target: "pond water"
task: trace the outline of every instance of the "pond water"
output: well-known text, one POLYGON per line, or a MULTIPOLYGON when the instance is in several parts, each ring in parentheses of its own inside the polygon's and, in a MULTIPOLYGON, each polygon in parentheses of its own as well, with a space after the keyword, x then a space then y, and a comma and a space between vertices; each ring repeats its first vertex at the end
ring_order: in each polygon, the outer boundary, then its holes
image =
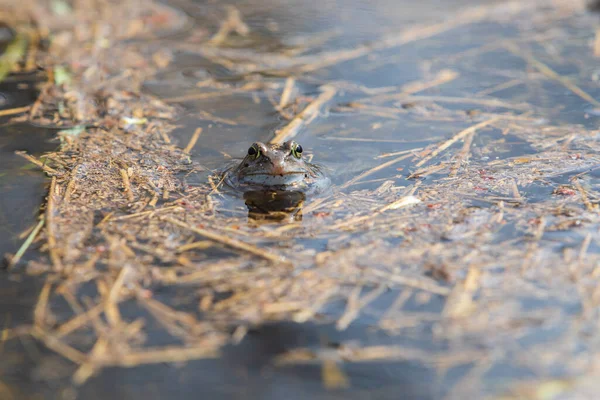
MULTIPOLYGON (((331 210, 317 207, 333 192, 359 201, 334 210, 348 216, 376 201, 379 188, 410 192, 417 185, 432 213, 445 196, 457 206, 468 203, 469 215, 444 214, 413 223, 420 229, 435 231, 436 241, 443 244, 462 238, 460 229, 443 229, 448 220, 485 218, 527 205, 532 208, 490 233, 490 243, 505 244, 515 239, 526 242, 536 235, 523 218, 535 219, 535 205, 546 206, 558 188, 573 183, 569 178, 598 164, 594 147, 599 122, 600 70, 590 47, 596 24, 595 15, 541 7, 539 12, 503 10, 501 2, 477 1, 324 0, 317 3, 298 0, 174 1, 169 4, 186 12, 191 20, 186 30, 142 44, 153 49, 172 48, 174 58, 168 67, 143 85, 146 91, 177 107, 180 115, 172 139, 185 148, 197 127, 203 129, 190 157, 206 171, 185 177, 189 186, 203 186, 214 172, 243 155, 254 141, 268 142, 298 112, 329 90, 336 92, 293 139, 302 144, 308 157, 327 168, 332 191, 302 199, 309 210, 297 219, 272 222, 273 230, 291 222, 306 230, 285 239, 317 252, 361 245, 377 236, 370 230, 310 236, 310 231, 331 210), (248 36, 232 34, 214 48, 198 47, 193 38, 214 33, 226 15, 226 5, 234 5, 249 28, 248 36), (435 147, 473 125, 502 116, 502 123, 490 124, 450 145, 428 164, 419 165, 415 157, 427 157, 435 147), (518 168, 534 161, 545 175, 535 181, 518 168), (470 186, 451 179, 455 165, 476 182, 470 186), (500 7, 488 18, 468 7, 496 4, 500 7), (462 147, 468 149, 468 165, 456 160, 462 147), (564 158, 556 158, 556 144, 564 144, 564 158), (282 105, 281 98, 286 87, 291 89, 289 101, 282 105), (441 168, 424 170, 437 162, 441 168)), ((107 368, 80 388, 70 385, 72 366, 30 338, 0 343, 0 351, 8 356, 0 366, 0 383, 26 398, 145 399, 164 398, 317 399, 436 399, 496 393, 523 381, 572 376, 578 369, 547 362, 526 362, 518 356, 522 349, 539 352, 542 345, 569 335, 569 324, 584 307, 570 292, 550 297, 541 288, 555 289, 551 283, 521 282, 521 286, 507 288, 491 268, 481 297, 493 311, 485 328, 465 327, 466 334, 453 340, 439 321, 446 308, 446 297, 409 295, 402 311, 423 317, 396 335, 374 326, 403 291, 389 290, 370 304, 367 311, 342 332, 332 324, 274 323, 254 328, 239 345, 227 347, 221 359, 123 369, 107 368), (403 361, 350 363, 342 365, 351 387, 331 391, 323 388, 324 367, 319 364, 274 367, 273 358, 298 347, 331 348, 356 341, 365 346, 395 345, 434 354, 475 354, 467 361, 448 368, 441 357, 429 363, 408 355, 403 361), (490 333, 520 325, 528 326, 510 340, 490 333), (501 311, 523 316, 506 322, 501 311)), ((0 126, 0 253, 15 252, 24 239, 22 233, 35 224, 47 183, 44 177, 14 152, 20 149, 36 156, 56 148, 55 131, 19 124, 0 126)), ((7 327, 29 322, 41 281, 16 272, 0 275, 0 319, 7 327)), ((582 231, 563 230, 562 209, 546 222, 556 228, 540 232, 538 247, 549 250, 548 260, 587 242, 586 251, 597 254, 595 219, 582 231)), ((34 77, 13 76, 0 85, 2 110, 29 104, 35 99, 34 77)), ((226 224, 255 224, 248 216, 248 199, 223 193, 213 196, 220 216, 226 224)), ((194 297, 183 288, 158 290, 156 296, 185 302, 194 297)), ((598 170, 594 170, 581 179, 593 204, 598 170)), ((408 230, 384 238, 389 246, 401 246, 408 230)), ((595 345, 574 339, 569 343, 578 355, 595 345)), ((342 314, 345 303, 331 304, 322 312, 329 316, 342 314)), ((148 333, 155 342, 168 342, 167 336, 149 326, 148 333)), ((430 264, 452 263, 443 257, 431 256, 430 264)), ((468 273, 458 268, 457 276, 462 279, 468 273)), ((460 264, 466 252, 451 261, 460 264)), ((27 259, 40 255, 32 250, 27 259)), ((52 310, 60 316, 61 305, 52 310)))

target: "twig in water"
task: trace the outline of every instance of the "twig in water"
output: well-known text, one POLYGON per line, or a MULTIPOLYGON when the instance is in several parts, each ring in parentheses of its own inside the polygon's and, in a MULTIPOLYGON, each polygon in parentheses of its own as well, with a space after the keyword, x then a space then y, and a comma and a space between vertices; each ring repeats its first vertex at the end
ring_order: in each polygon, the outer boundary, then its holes
POLYGON ((468 271, 467 275, 463 282, 456 285, 452 291, 444 308, 443 315, 453 318, 459 318, 468 316, 474 309, 473 297, 480 284, 481 272, 478 268, 472 267, 468 271))
POLYGON ((281 255, 275 254, 266 249, 257 247, 241 241, 201 228, 191 226, 182 221, 169 217, 164 217, 163 220, 178 226, 225 245, 229 247, 244 251, 274 263, 282 264, 290 267, 292 264, 281 255))
POLYGON ((16 151, 15 154, 24 158, 41 168, 43 171, 49 174, 55 175, 59 175, 59 172, 50 167, 47 166, 36 158, 30 155, 29 155, 22 151, 16 151))
POLYGON ((118 276, 108 293, 104 302, 104 313, 108 322, 111 326, 116 327, 122 324, 122 320, 118 306, 120 292, 124 284, 125 280, 128 270, 128 266, 123 266, 120 271, 118 276))
POLYGON ((475 96, 485 96, 500 91, 505 90, 524 83, 525 82, 521 79, 513 79, 508 81, 494 86, 480 91, 476 93, 475 92, 475 96))
POLYGON ((566 78, 560 75, 545 64, 534 57, 530 54, 524 52, 513 43, 508 42, 504 45, 510 52, 520 57, 533 66, 547 77, 556 81, 571 91, 578 96, 597 107, 600 107, 600 102, 595 99, 589 94, 571 82, 566 78))
POLYGON ((30 106, 25 106, 23 107, 19 107, 10 109, 0 110, 0 117, 5 116, 17 114, 25 112, 29 110, 30 108, 30 106))
POLYGON ((65 336, 74 331, 86 325, 94 318, 99 316, 104 310, 103 304, 97 304, 97 305, 85 312, 77 315, 72 318, 58 327, 55 331, 55 336, 58 338, 65 336))
POLYGON ((115 365, 125 367, 132 367, 145 364, 151 364, 173 362, 171 363, 188 361, 196 359, 209 358, 216 358, 219 354, 219 347, 217 343, 212 346, 200 345, 193 347, 185 347, 173 346, 128 353, 108 365, 115 365))
POLYGON ((65 358, 76 364, 83 364, 87 358, 85 354, 74 348, 62 342, 52 335, 46 332, 36 325, 32 330, 32 335, 36 338, 42 342, 50 349, 65 358))
POLYGON ((520 201, 524 201, 523 197, 522 196, 519 191, 519 189, 517 183, 514 179, 511 179, 511 187, 515 200, 520 201))
POLYGON ((29 34, 29 42, 27 56, 25 64, 25 71, 34 71, 36 68, 36 60, 37 52, 40 42, 40 33, 36 30, 32 30, 29 34))
POLYGON ((579 181, 580 180, 574 179, 573 182, 575 186, 581 195, 582 201, 586 207, 587 210, 591 212, 596 212, 597 210, 594 206, 589 200, 589 199, 585 190, 579 181))
POLYGON ((399 101, 412 102, 435 102, 453 104, 473 104, 485 107, 503 108, 508 109, 521 110, 529 108, 529 105, 509 103, 501 100, 496 99, 456 97, 452 96, 437 96, 415 95, 405 95, 394 93, 390 94, 385 94, 365 99, 371 102, 378 103, 397 100, 399 101))
POLYGON ((321 107, 332 99, 336 95, 337 91, 334 87, 326 85, 321 87, 322 93, 301 112, 292 119, 288 125, 277 131, 273 139, 271 139, 270 143, 275 144, 280 144, 296 136, 301 128, 311 123, 318 115, 321 107))
POLYGON ((292 95, 295 83, 295 79, 292 77, 288 77, 286 80, 283 92, 282 93, 280 101, 278 106, 280 111, 282 110, 288 105, 292 95))
POLYGON ((392 273, 388 273, 378 270, 373 270, 371 271, 374 275, 378 275, 391 283, 396 283, 401 285, 419 289, 439 295, 446 296, 450 294, 451 290, 448 288, 440 285, 432 279, 423 277, 417 278, 392 273))
POLYGON ((191 138, 188 144, 183 151, 187 154, 190 154, 191 150, 192 150, 201 134, 203 129, 201 128, 197 128, 191 138))
POLYGON ((401 198, 385 206, 370 212, 366 215, 355 217, 345 220, 330 227, 330 229, 335 230, 348 227, 367 220, 373 219, 377 215, 389 210, 393 210, 398 209, 417 204, 421 202, 421 200, 412 195, 408 195, 401 198))
POLYGON ((10 259, 8 267, 10 269, 14 267, 18 263, 29 247, 42 228, 46 220, 42 217, 38 224, 35 227, 13 257, 10 259))
POLYGON ((143 211, 132 214, 122 216, 113 218, 111 218, 111 221, 119 221, 148 216, 153 217, 158 214, 167 211, 176 211, 185 210, 181 206, 177 205, 173 206, 169 206, 161 208, 154 210, 143 211))
MULTIPOLYGON (((381 143, 402 143, 406 144, 416 142, 414 141, 405 140, 401 139, 384 139, 368 138, 346 137, 330 136, 328 137, 323 137, 322 140, 332 141, 355 142, 381 143)), ((422 148, 412 149, 411 150, 394 153, 392 153, 388 156, 391 156, 401 154, 405 154, 408 152, 415 150, 421 150, 422 148)), ((422 142, 420 139, 418 142, 422 142)), ((383 158, 381 157, 375 157, 378 158, 383 158)))
POLYGON ((450 170, 449 177, 457 176, 456 175, 463 161, 467 160, 469 155, 471 146, 475 135, 474 131, 465 137, 462 150, 458 153, 450 170))
POLYGON ((411 154, 406 154, 388 161, 362 173, 344 184, 339 188, 342 189, 346 188, 355 184, 364 178, 401 161, 413 156, 412 152, 411 154))
POLYGON ((596 58, 600 57, 600 28, 597 28, 595 34, 594 49, 593 54, 596 58))
POLYGON ((390 157, 412 153, 418 151, 423 150, 423 148, 415 148, 407 150, 406 150, 390 153, 385 153, 375 157, 375 159, 387 158, 390 157))
POLYGON ((472 126, 465 129, 461 131, 455 135, 450 139, 440 144, 431 154, 424 158, 415 165, 418 167, 420 167, 435 157, 458 141, 463 138, 476 131, 493 123, 501 119, 503 117, 495 117, 472 126))
POLYGON ((441 171, 447 168, 448 165, 445 163, 440 163, 440 164, 427 167, 418 170, 413 173, 408 177, 409 179, 416 178, 422 178, 441 171))
POLYGON ((360 299, 360 294, 363 288, 361 286, 357 286, 354 290, 351 296, 348 297, 346 309, 343 315, 338 320, 336 324, 336 329, 341 331, 346 329, 358 316, 361 310, 377 298, 387 290, 387 287, 382 286, 375 288, 360 299))
POLYGON ((222 22, 220 27, 217 33, 210 39, 208 43, 212 45, 217 46, 223 43, 227 38, 231 32, 235 32, 242 36, 246 36, 250 31, 249 27, 244 23, 242 19, 241 14, 237 8, 233 6, 229 5, 227 8, 227 16, 226 20, 222 22))
POLYGON ((179 103, 210 98, 214 97, 218 97, 230 95, 239 92, 243 92, 243 90, 237 89, 229 89, 227 90, 215 91, 211 92, 195 93, 168 98, 162 99, 163 102, 168 103, 179 103))
POLYGON ((441 70, 433 79, 428 81, 424 81, 412 82, 403 86, 402 88, 402 92, 397 95, 399 96, 406 96, 420 92, 424 90, 439 86, 452 81, 459 77, 459 73, 451 70, 441 70))
POLYGON ((47 315, 49 299, 52 287, 52 282, 48 277, 39 295, 38 300, 35 306, 34 313, 34 322, 37 327, 42 328, 46 326, 46 315, 47 315))

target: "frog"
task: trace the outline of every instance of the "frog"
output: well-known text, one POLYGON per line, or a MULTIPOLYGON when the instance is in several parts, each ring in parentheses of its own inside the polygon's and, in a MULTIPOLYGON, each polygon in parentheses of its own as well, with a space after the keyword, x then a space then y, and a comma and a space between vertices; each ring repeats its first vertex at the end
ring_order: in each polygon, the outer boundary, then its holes
POLYGON ((260 142, 253 143, 248 149, 245 158, 237 165, 226 171, 225 176, 225 182, 231 187, 242 192, 292 192, 299 192, 305 194, 321 192, 328 186, 329 180, 320 165, 311 163, 305 160, 303 147, 295 141, 287 141, 280 144, 267 144, 260 142))

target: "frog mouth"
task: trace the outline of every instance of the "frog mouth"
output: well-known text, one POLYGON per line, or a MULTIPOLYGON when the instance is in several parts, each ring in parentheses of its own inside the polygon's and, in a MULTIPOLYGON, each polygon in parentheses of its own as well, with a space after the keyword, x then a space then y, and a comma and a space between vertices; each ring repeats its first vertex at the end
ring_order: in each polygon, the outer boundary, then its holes
POLYGON ((306 171, 289 171, 281 174, 276 174, 264 172, 256 173, 249 173, 239 178, 240 182, 249 184, 253 184, 265 186, 285 186, 294 185, 303 182, 307 176, 306 171))
POLYGON ((287 171, 289 172, 279 173, 271 173, 265 172, 247 173, 243 175, 245 176, 279 176, 307 174, 306 173, 305 171, 287 171))

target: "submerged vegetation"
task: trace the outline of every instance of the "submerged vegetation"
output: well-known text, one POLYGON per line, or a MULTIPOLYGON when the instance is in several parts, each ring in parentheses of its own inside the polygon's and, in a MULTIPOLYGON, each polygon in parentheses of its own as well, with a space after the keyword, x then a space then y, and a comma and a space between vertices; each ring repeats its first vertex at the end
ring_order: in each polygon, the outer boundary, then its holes
POLYGON ((517 1, 466 9, 436 21, 385 33, 368 44, 328 47, 336 32, 319 32, 297 44, 268 42, 277 34, 256 31, 245 19, 243 7, 220 8, 219 24, 202 26, 194 4, 123 1, 118 4, 53 1, 48 8, 29 1, 0 14, 18 33, 10 49, 23 48, 17 70, 46 72, 38 100, 30 106, 0 111, 1 116, 57 129, 58 149, 39 158, 20 152, 49 176, 48 194, 39 219, 16 254, 7 256, 9 276, 32 275, 44 280, 30 324, 0 327, 1 344, 31 336, 72 364, 67 384, 84 385, 104 369, 218 357, 224 346, 242 342, 250 331, 271 322, 332 324, 339 332, 360 323, 399 341, 345 343, 292 349, 271 360, 276 366, 321 363, 324 383, 329 389, 353 385, 344 363, 409 361, 435 372, 439 398, 545 398, 592 395, 600 347, 595 332, 599 322, 598 253, 600 149, 598 143, 600 33, 595 16, 586 13, 584 0, 517 1), (265 202, 247 195, 245 204, 231 199, 211 170, 240 155, 256 140, 245 132, 263 130, 274 145, 300 137, 307 156, 330 168, 331 190, 283 202, 265 202), (419 77, 380 87, 352 76, 377 76, 391 67, 419 77), (222 148, 203 158, 203 135, 232 134, 239 146, 222 139, 222 148), (177 59, 194 56, 210 67, 179 74, 177 59), (294 218, 260 219, 254 214, 277 203, 275 211, 294 218), (272 120, 254 124, 252 107, 265 107, 272 120), (31 246, 43 250, 43 258, 25 258, 31 246), (173 71, 184 77, 183 89, 170 81, 173 71), (523 371, 521 383, 505 370, 523 371))

